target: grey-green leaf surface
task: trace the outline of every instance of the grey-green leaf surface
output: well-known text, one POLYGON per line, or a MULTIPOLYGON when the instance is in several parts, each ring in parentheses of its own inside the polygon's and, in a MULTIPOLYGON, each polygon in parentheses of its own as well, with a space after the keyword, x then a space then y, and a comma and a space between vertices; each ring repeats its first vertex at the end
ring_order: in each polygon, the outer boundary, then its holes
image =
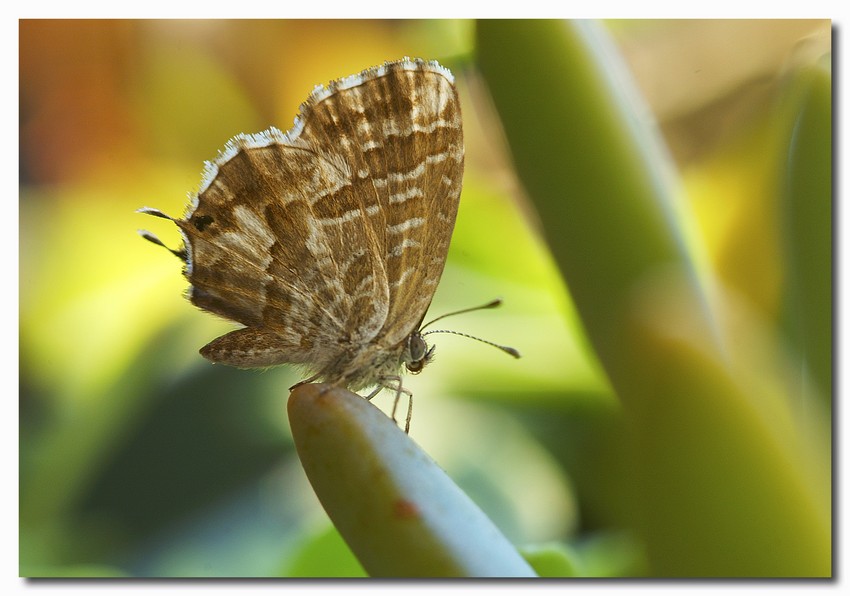
POLYGON ((332 521, 366 571, 373 577, 535 577, 533 570, 490 520, 455 484, 439 466, 426 454, 384 413, 356 394, 327 385, 311 384, 297 387, 290 397, 288 409, 296 449, 312 486, 332 521))

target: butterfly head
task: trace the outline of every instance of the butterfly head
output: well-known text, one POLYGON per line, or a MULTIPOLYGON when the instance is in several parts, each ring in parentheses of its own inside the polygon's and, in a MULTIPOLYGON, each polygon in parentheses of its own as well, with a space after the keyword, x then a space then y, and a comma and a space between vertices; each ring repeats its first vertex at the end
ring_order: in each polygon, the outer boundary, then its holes
POLYGON ((407 345, 402 357, 403 362, 407 370, 412 374, 418 374, 433 358, 435 346, 428 347, 421 333, 417 331, 408 336, 407 345))

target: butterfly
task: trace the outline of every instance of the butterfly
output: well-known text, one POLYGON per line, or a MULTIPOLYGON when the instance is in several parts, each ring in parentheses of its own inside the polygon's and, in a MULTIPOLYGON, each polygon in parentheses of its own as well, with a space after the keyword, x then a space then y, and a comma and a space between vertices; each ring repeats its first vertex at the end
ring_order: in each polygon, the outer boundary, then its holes
MULTIPOLYGON (((434 348, 426 345, 422 324, 442 274, 457 215, 464 168, 463 132, 460 105, 452 73, 435 61, 404 58, 316 87, 301 107, 292 129, 284 133, 274 127, 258 134, 234 136, 215 160, 207 163, 201 186, 181 220, 146 206, 138 211, 173 221, 183 235, 184 247, 173 252, 185 262, 184 274, 190 282, 189 297, 195 306, 244 325, 204 345, 200 353, 210 361, 246 368, 265 367, 286 363, 300 365, 311 374, 302 383, 321 381, 358 391, 374 386, 367 400, 385 388, 396 390, 395 410, 400 394, 413 395, 401 385, 401 370, 416 374, 433 358, 434 348)), ((142 229, 144 238, 164 246, 156 236, 142 229)), ((518 357, 514 349, 496 346, 518 357)))

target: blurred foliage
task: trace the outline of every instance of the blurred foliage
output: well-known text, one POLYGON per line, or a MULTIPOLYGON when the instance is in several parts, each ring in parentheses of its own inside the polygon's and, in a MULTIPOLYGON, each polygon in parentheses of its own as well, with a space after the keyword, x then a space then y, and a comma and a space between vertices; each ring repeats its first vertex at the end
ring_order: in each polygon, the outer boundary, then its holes
MULTIPOLYGON (((623 406, 636 472, 630 489, 636 503, 632 527, 645 546, 650 573, 665 576, 827 576, 831 575, 830 427, 815 385, 800 386, 786 371, 786 361, 799 361, 808 354, 783 354, 783 337, 764 320, 755 321, 707 271, 698 271, 673 166, 649 120, 642 117, 642 103, 605 31, 597 23, 545 21, 484 21, 477 30, 477 56, 500 115, 519 176, 538 209, 548 242, 569 286, 589 338, 623 406), (522 67, 547 62, 547 70, 522 67), (534 112, 522 109, 534 101, 534 112)), ((803 106, 792 137, 821 147, 830 145, 829 102, 803 106), (811 109, 819 116, 804 118, 811 109)), ((818 159, 829 158, 822 150, 808 157, 819 183, 795 189, 821 213, 827 211, 829 168, 818 159)), ((789 123, 779 122, 771 152, 783 166, 770 172, 781 180, 793 132, 789 123)), ((818 77, 791 77, 791 86, 817 86, 818 77)), ((825 259, 805 266, 830 272, 829 251, 825 259)), ((817 345, 831 340, 821 325, 817 345)), ((749 238, 756 243, 778 236, 774 233, 749 238)), ((830 285, 829 272, 816 278, 830 285)))
POLYGON ((463 105, 467 160, 463 198, 446 270, 431 315, 504 297, 502 310, 468 314, 451 327, 515 347, 524 355, 519 362, 454 336, 440 337, 436 363, 405 383, 418 395, 411 434, 545 575, 829 575, 830 501, 831 295, 831 30, 827 21, 620 21, 604 24, 614 40, 582 44, 571 23, 443 21, 20 21, 20 574, 28 576, 355 576, 363 573, 329 525, 294 452, 285 411, 288 386, 299 378, 287 366, 259 373, 210 366, 196 350, 232 326, 198 311, 180 296, 186 285, 177 260, 138 238, 134 229, 148 226, 173 247, 180 239, 170 225, 133 213, 146 204, 179 215, 207 160, 235 133, 288 127, 312 86, 406 54, 437 59, 455 71, 463 105), (674 266, 647 277, 647 262, 674 266), (630 77, 639 89, 609 86, 630 77), (626 126, 610 114, 631 114, 626 126))

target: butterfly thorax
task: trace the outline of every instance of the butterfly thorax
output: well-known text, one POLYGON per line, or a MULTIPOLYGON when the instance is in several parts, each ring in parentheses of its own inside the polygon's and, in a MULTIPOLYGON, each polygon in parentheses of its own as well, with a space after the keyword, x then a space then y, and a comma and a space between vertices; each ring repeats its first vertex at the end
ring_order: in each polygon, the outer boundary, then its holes
POLYGON ((393 346, 385 347, 378 344, 372 344, 365 348, 361 347, 343 350, 317 374, 317 378, 327 382, 344 386, 354 391, 359 391, 367 387, 386 386, 389 381, 396 381, 402 373, 418 374, 433 357, 434 347, 428 347, 419 331, 414 331, 402 341, 393 346))

